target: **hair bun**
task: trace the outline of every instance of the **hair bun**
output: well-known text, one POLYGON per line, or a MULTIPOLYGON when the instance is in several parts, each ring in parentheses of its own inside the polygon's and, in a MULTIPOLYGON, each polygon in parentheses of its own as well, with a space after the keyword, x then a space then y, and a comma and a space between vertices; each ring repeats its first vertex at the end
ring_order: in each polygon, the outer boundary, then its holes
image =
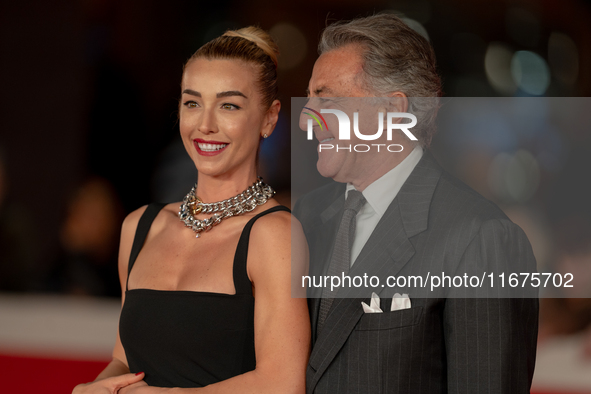
POLYGON ((229 60, 235 59, 249 63, 255 66, 255 82, 262 95, 261 102, 267 110, 277 98, 278 93, 277 80, 277 58, 279 53, 278 46, 268 33, 259 28, 252 26, 233 31, 228 31, 221 36, 213 39, 202 46, 193 54, 186 64, 188 64, 195 59, 202 58, 210 60, 218 59, 229 60))
POLYGON ((223 36, 238 37, 243 38, 252 42, 253 42, 269 56, 277 68, 278 62, 279 49, 278 46, 269 34, 258 27, 250 26, 237 30, 229 30, 224 33, 223 36))

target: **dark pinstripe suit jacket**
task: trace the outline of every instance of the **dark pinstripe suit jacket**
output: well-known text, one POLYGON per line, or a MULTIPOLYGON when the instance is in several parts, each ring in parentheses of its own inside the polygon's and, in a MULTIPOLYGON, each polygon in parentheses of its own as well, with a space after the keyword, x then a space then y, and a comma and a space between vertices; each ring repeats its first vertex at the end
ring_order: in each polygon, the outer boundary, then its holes
MULTIPOLYGON (((320 299, 309 299, 312 328, 313 347, 307 371, 307 393, 529 393, 534 368, 538 320, 538 300, 510 298, 414 298, 411 290, 412 308, 390 312, 391 297, 382 297, 382 314, 364 314, 360 302, 368 302, 372 290, 367 290, 367 296, 335 299, 321 334, 316 328, 320 299)), ((447 273, 460 273, 468 271, 474 266, 486 269, 510 269, 515 262, 530 270, 535 270, 535 262, 530 245, 523 231, 509 220, 499 208, 441 169, 429 152, 425 153, 378 224, 349 272, 351 276, 369 273, 381 276, 424 274, 435 267, 447 273)), ((334 183, 307 194, 297 202, 293 213, 302 223, 310 248, 310 274, 319 276, 324 272, 344 204, 344 184, 334 183)), ((322 293, 312 289, 312 298, 322 293)))

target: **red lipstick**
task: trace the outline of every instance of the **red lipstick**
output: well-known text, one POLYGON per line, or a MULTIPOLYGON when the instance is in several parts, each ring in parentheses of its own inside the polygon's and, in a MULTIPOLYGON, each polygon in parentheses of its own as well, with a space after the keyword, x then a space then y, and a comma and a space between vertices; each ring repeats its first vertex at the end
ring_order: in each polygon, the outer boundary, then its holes
POLYGON ((224 142, 216 141, 211 141, 200 139, 194 139, 193 142, 198 154, 205 156, 214 156, 219 154, 225 150, 229 144, 224 142))

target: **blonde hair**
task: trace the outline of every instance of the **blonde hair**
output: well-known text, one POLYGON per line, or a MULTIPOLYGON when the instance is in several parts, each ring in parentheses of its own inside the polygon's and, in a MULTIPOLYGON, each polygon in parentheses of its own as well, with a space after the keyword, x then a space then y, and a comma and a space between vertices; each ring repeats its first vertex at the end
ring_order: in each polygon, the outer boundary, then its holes
POLYGON ((214 39, 205 44, 195 52, 187 62, 185 66, 195 59, 199 58, 214 59, 238 59, 254 65, 258 68, 258 75, 257 84, 262 97, 262 103, 265 108, 269 108, 278 95, 277 76, 277 60, 279 53, 278 46, 268 33, 258 27, 250 26, 234 31, 230 30, 226 32, 221 36, 214 39))

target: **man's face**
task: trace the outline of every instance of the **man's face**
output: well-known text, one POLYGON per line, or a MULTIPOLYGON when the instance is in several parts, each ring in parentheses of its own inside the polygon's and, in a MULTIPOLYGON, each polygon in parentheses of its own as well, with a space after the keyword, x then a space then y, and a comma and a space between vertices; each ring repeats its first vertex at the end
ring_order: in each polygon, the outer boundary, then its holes
MULTIPOLYGON (((308 104, 314 107, 315 98, 320 98, 322 109, 331 107, 335 104, 321 99, 325 98, 362 97, 373 96, 369 91, 362 86, 363 66, 361 55, 362 48, 358 45, 350 45, 321 54, 315 64, 308 88, 308 97, 312 98, 308 104)), ((325 177, 329 177, 339 182, 351 182, 358 155, 342 150, 338 152, 334 149, 320 151, 317 166, 320 174, 325 177)), ((338 124, 335 116, 324 116, 328 124, 328 130, 314 129, 315 135, 320 143, 331 143, 336 145, 338 141, 338 124)))

